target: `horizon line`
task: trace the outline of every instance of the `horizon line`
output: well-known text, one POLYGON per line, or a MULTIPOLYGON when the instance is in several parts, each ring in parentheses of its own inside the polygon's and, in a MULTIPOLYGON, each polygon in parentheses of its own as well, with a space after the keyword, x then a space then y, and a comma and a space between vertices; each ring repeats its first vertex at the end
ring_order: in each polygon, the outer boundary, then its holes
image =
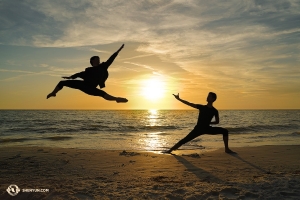
MULTIPOLYGON (((141 110, 198 110, 194 108, 195 109, 153 109, 155 108, 147 109, 21 109, 15 108, 17 109, 13 109, 7 108, 9 109, 0 109, 0 111, 11 110, 46 110, 52 111, 59 110, 75 110, 98 111, 115 111, 138 110, 136 111, 141 110)), ((269 108, 266 108, 262 109, 217 109, 220 110, 300 110, 300 108, 269 108)))

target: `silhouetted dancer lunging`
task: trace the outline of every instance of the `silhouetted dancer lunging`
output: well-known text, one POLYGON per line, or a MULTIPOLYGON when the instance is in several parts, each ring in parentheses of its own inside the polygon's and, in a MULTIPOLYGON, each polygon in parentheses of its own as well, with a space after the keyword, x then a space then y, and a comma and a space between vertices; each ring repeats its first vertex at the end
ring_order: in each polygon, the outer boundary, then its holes
POLYGON ((89 95, 95 96, 99 96, 109 101, 115 101, 118 103, 124 103, 129 101, 125 98, 119 97, 115 97, 108 94, 104 91, 97 88, 98 84, 101 88, 105 88, 105 82, 108 77, 108 68, 112 63, 124 46, 124 44, 105 62, 100 63, 100 59, 97 55, 90 58, 90 62, 92 66, 87 68, 83 71, 75 74, 69 77, 61 77, 67 79, 73 79, 80 78, 84 80, 70 80, 60 81, 53 91, 47 95, 47 99, 51 97, 55 97, 57 92, 61 90, 65 86, 75 89, 78 89, 85 93, 89 95))
POLYGON ((223 139, 225 147, 225 152, 228 153, 236 153, 232 151, 231 151, 228 146, 228 130, 224 128, 218 127, 213 127, 209 125, 212 124, 218 124, 219 122, 219 116, 218 111, 217 109, 213 107, 213 103, 217 98, 216 94, 212 92, 210 92, 207 97, 207 105, 195 104, 191 103, 187 101, 183 100, 179 97, 179 93, 176 95, 173 94, 175 98, 185 104, 194 108, 199 109, 199 113, 197 125, 194 128, 186 137, 181 140, 176 144, 169 150, 164 152, 167 153, 171 153, 172 151, 177 149, 184 144, 203 134, 213 134, 211 135, 219 134, 223 134, 223 139), (211 121, 213 117, 215 117, 215 121, 213 122, 211 121))

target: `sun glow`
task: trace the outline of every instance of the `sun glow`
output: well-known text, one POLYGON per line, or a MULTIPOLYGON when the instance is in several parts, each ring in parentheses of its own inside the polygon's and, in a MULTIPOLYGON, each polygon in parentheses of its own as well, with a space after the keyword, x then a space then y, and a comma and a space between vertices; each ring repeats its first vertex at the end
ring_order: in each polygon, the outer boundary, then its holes
POLYGON ((142 85, 142 94, 146 99, 154 101, 159 99, 163 97, 165 88, 165 84, 164 83, 161 79, 157 78, 153 78, 151 79, 145 80, 142 85))

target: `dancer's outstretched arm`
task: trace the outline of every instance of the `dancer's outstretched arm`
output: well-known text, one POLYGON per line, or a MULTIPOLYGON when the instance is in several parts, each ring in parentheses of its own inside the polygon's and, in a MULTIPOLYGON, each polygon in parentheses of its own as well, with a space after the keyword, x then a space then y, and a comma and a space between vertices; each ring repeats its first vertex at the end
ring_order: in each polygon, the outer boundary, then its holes
POLYGON ((85 71, 81 71, 83 72, 80 72, 68 77, 63 77, 61 78, 68 79, 73 79, 80 78, 84 79, 85 71))
POLYGON ((106 63, 106 67, 108 68, 112 63, 117 56, 119 52, 123 49, 124 45, 124 44, 109 58, 105 63, 106 63))
POLYGON ((173 94, 176 99, 189 106, 195 108, 197 108, 197 104, 191 103, 182 99, 179 97, 179 92, 177 95, 173 94))

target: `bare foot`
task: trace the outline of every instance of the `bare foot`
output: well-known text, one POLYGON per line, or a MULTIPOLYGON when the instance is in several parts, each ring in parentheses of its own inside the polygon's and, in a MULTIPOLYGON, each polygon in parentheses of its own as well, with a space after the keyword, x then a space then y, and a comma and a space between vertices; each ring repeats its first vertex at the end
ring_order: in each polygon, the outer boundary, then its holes
POLYGON ((229 149, 226 149, 225 152, 229 154, 235 154, 237 153, 229 149))
POLYGON ((126 98, 118 97, 116 101, 118 103, 125 103, 129 101, 126 99, 126 98))
POLYGON ((51 93, 47 95, 47 99, 51 97, 56 97, 56 94, 51 93))
POLYGON ((160 153, 171 154, 172 150, 165 150, 160 153))

